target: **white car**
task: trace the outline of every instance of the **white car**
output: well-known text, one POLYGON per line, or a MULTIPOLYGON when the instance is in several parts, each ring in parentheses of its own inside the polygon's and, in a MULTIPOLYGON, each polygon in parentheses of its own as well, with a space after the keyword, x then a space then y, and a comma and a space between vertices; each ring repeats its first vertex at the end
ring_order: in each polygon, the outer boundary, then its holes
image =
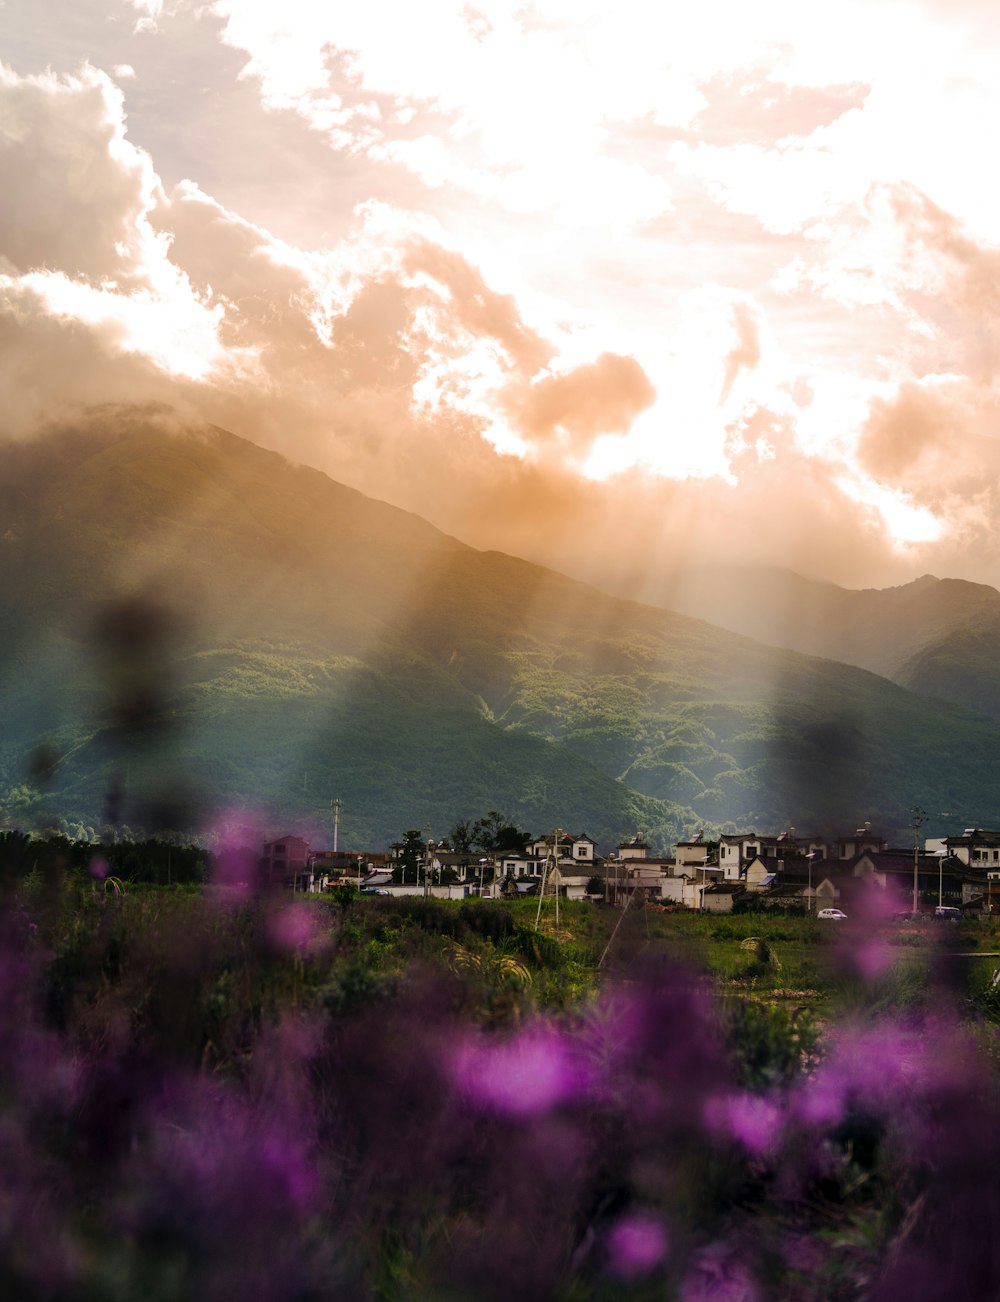
POLYGON ((818 911, 817 918, 825 920, 846 920, 848 915, 838 908, 825 908, 818 911))

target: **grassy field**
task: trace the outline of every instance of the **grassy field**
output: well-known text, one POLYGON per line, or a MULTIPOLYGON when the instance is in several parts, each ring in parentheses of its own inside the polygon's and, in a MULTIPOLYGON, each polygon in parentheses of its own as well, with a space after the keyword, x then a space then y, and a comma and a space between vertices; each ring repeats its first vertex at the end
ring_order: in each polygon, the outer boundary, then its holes
MULTIPOLYGON (((826 1014, 859 1004, 889 1009, 939 994, 941 980, 957 999, 980 999, 1000 966, 1000 919, 986 919, 944 924, 930 920, 860 923, 835 923, 797 915, 769 914, 712 915, 694 912, 637 908, 625 920, 604 961, 611 973, 619 962, 666 955, 710 976, 721 993, 740 993, 752 998, 801 1002, 826 1014)), ((565 947, 588 963, 597 962, 621 917, 619 911, 585 903, 561 904, 561 934, 565 947)), ((537 901, 521 901, 503 905, 527 925, 534 925, 537 901)), ((554 905, 547 900, 542 915, 543 930, 555 936, 554 905)))

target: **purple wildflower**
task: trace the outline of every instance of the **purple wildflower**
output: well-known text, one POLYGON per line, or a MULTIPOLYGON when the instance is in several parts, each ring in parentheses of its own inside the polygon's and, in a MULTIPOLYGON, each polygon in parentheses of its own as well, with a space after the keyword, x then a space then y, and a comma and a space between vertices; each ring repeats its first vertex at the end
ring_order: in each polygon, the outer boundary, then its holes
POLYGON ((639 1211, 624 1216, 613 1225, 607 1236, 607 1251, 610 1270, 625 1282, 631 1282, 646 1276, 661 1263, 667 1254, 668 1242, 666 1233, 661 1222, 651 1214, 639 1211))
POLYGON ((567 1040, 552 1027, 539 1026, 508 1039, 492 1042, 480 1038, 468 1041, 452 1055, 450 1066, 453 1080, 462 1092, 480 1106, 513 1115, 528 1116, 549 1111, 580 1093, 586 1080, 580 1063, 567 1040))
POLYGON ((707 1099, 703 1111, 704 1122, 709 1131, 720 1137, 738 1140, 750 1153, 760 1156, 774 1149, 782 1126, 782 1116, 777 1106, 765 1097, 744 1092, 733 1092, 713 1095, 707 1099))

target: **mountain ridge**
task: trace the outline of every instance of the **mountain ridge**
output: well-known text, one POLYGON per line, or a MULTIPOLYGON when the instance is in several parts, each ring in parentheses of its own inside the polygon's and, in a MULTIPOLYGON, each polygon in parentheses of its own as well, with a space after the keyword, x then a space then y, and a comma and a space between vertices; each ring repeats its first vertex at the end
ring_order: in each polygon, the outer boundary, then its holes
POLYGON ((262 450, 226 431, 186 430, 169 413, 106 408, 83 427, 23 450, 5 489, 9 536, 0 546, 0 595, 14 618, 0 644, 0 705, 8 722, 0 749, 0 818, 101 823, 108 812, 143 826, 202 823, 213 811, 249 801, 283 825, 293 816, 324 827, 334 794, 349 808, 344 836, 369 844, 430 821, 438 834, 453 823, 499 806, 536 832, 556 822, 585 826, 607 844, 642 827, 663 844, 700 825, 833 825, 865 817, 902 827, 912 804, 952 809, 959 820, 1000 813, 984 771, 1000 739, 995 725, 921 699, 869 672, 765 646, 678 613, 617 597, 500 551, 478 552, 416 517, 262 450), (57 759, 39 766, 39 748, 57 759))
POLYGON ((731 566, 699 571, 697 581, 662 594, 671 607, 706 619, 720 627, 791 649, 865 667, 919 694, 942 700, 1000 720, 1000 664, 992 650, 1000 636, 1000 593, 991 586, 966 580, 924 575, 908 583, 887 588, 847 589, 775 567, 731 566))

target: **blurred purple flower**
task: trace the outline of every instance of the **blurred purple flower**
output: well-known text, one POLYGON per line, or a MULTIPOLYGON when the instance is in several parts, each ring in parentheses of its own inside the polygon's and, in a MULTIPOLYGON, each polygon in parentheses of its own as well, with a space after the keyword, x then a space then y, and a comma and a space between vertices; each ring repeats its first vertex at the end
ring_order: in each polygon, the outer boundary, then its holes
POLYGON ((193 1081, 187 1085, 175 1083, 160 1107, 154 1124, 154 1160, 150 1171, 159 1187, 173 1190, 188 1206, 197 1210, 207 1232, 224 1228, 245 1235, 259 1222, 289 1220, 307 1209, 320 1184, 305 1141, 310 1129, 297 1115, 275 1116, 270 1110, 207 1082, 193 1081))
POLYGON ((775 1147, 782 1125, 782 1114, 778 1107, 765 1097, 744 1092, 711 1095, 706 1101, 703 1110, 703 1117, 706 1127, 715 1135, 739 1141, 750 1153, 762 1155, 775 1147))
POLYGON ((106 860, 100 856, 95 856, 89 861, 88 868, 90 875, 96 879, 101 880, 105 879, 109 873, 109 867, 106 860))
POLYGON ((651 1214, 644 1212, 634 1212, 619 1219, 611 1228, 607 1237, 607 1250, 610 1271, 626 1282, 632 1282, 650 1273, 666 1256, 668 1245, 667 1235, 661 1222, 651 1214))
POLYGON ((538 1026, 509 1039, 491 1042, 481 1038, 468 1041, 451 1055, 450 1073, 458 1088, 480 1106, 515 1115, 528 1116, 547 1111, 577 1095, 585 1088, 586 1074, 579 1059, 564 1036, 551 1027, 538 1026))
POLYGON ((891 946, 883 939, 876 937, 870 937, 855 945, 851 952, 851 965, 864 980, 872 981, 885 974, 892 965, 896 956, 891 946))
POLYGON ((322 939, 323 933, 322 921, 316 909, 306 904, 294 903, 276 907, 269 912, 266 925, 268 939, 277 950, 290 951, 313 947, 322 939))
POLYGON ((211 885, 216 888, 215 895, 218 902, 238 901, 259 892, 262 882, 261 853, 265 838, 265 828, 259 817, 249 811, 233 810, 221 815, 214 827, 208 830, 206 839, 214 845, 211 875, 211 885))

